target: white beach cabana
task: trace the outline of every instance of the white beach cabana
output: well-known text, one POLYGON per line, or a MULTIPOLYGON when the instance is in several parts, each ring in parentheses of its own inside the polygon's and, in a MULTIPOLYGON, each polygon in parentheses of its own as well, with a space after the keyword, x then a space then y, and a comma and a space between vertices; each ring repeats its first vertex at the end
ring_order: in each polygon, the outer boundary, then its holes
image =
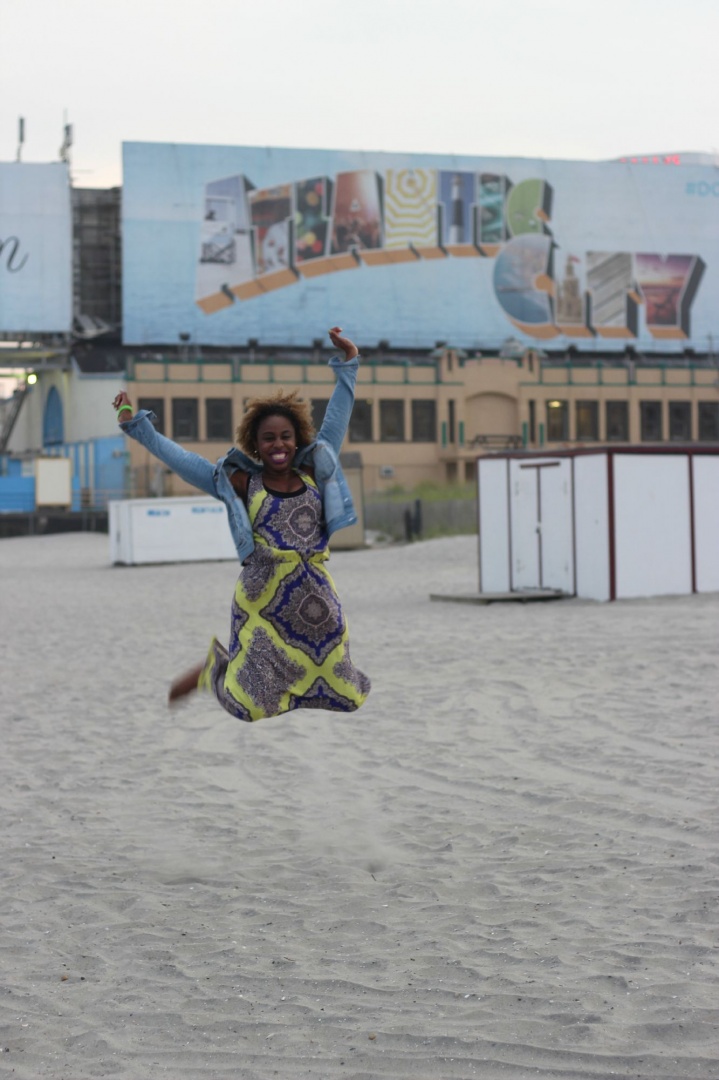
POLYGON ((566 451, 553 454, 511 453, 480 457, 477 463, 480 594, 517 593, 553 589, 569 595, 599 600, 719 591, 719 447, 629 447, 566 451))

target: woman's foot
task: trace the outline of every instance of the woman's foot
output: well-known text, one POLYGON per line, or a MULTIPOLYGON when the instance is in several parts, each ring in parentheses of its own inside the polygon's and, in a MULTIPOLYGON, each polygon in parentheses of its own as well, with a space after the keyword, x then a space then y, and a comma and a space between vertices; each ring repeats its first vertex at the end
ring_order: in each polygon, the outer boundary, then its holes
POLYGON ((172 682, 168 696, 168 704, 172 704, 181 698, 189 694, 197 689, 199 679, 205 664, 200 664, 181 675, 172 682))

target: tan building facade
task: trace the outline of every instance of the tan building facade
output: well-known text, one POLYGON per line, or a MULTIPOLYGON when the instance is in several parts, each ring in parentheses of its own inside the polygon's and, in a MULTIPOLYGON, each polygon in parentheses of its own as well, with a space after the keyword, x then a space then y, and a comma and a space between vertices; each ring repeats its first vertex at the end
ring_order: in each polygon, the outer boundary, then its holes
MULTIPOLYGON (((361 455, 364 492, 370 494, 398 486, 409 489, 423 481, 458 483, 473 481, 477 455, 507 448, 554 449, 594 444, 719 442, 719 371, 707 366, 565 364, 546 363, 531 349, 518 359, 468 357, 446 348, 435 360, 419 363, 363 361, 359 371, 354 412, 344 449, 361 455)), ((128 389, 135 406, 154 409, 161 431, 212 461, 221 456, 234 441, 234 432, 248 400, 297 387, 310 403, 318 426, 333 388, 333 374, 324 362, 180 360, 132 360, 128 367, 128 389)), ((186 494, 188 486, 159 467, 141 446, 129 444, 133 494, 186 494)))

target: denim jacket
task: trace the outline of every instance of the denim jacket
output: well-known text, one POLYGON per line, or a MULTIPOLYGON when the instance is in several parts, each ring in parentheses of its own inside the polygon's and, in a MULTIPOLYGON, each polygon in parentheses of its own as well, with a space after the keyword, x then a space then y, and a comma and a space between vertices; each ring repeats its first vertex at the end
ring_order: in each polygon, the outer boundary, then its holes
MULTIPOLYGON (((157 432, 151 421, 155 415, 147 410, 140 410, 128 421, 120 425, 123 431, 141 444, 185 481, 223 502, 226 507, 232 536, 240 561, 244 562, 254 548, 252 528, 244 502, 237 494, 230 481, 230 475, 238 469, 251 474, 260 472, 263 467, 236 448, 232 448, 214 465, 203 457, 187 450, 157 432)), ((339 462, 339 455, 352 410, 359 357, 346 361, 334 356, 328 363, 335 371, 337 381, 315 441, 297 452, 293 464, 299 469, 303 465, 313 468, 323 505, 325 523, 330 536, 339 529, 356 523, 357 517, 348 485, 339 462)))

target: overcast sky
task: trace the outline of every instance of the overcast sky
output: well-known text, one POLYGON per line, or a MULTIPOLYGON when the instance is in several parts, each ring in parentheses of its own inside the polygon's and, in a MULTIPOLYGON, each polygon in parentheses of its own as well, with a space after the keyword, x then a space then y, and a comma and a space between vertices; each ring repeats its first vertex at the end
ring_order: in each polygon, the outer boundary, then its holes
POLYGON ((364 149, 599 160, 630 153, 719 150, 719 85, 715 56, 719 30, 719 0, 506 0, 215 0, 33 0, 2 0, 0 19, 3 46, 0 67, 0 161, 15 159, 18 116, 26 118, 25 162, 57 160, 65 115, 74 128, 72 171, 76 185, 101 187, 121 183, 121 142, 130 141, 364 149))

